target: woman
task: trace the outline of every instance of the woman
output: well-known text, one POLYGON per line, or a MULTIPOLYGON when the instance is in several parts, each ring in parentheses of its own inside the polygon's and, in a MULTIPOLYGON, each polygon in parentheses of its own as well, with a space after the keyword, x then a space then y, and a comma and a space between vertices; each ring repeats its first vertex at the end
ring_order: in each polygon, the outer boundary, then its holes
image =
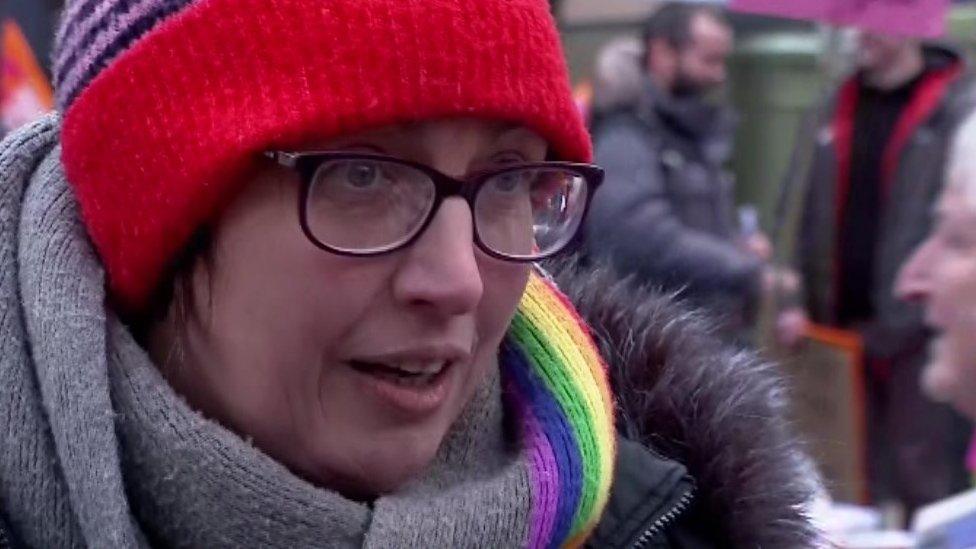
MULTIPOLYGON (((937 334, 929 363, 923 375, 923 385, 930 396, 950 404, 967 417, 976 420, 976 340, 973 336, 976 332, 976 115, 972 115, 960 128, 950 154, 946 185, 936 211, 938 219, 935 230, 919 248, 900 273, 897 290, 900 297, 924 304, 927 323, 937 334)), ((976 461, 970 465, 976 469, 976 461)))
POLYGON ((542 0, 307 0, 87 1, 68 3, 59 35, 55 67, 60 115, 11 135, 0 151, 2 243, 0 377, 5 435, 0 442, 0 499, 6 539, 30 547, 255 546, 485 547, 600 546, 802 546, 811 536, 801 509, 809 494, 798 475, 803 459, 785 425, 779 383, 763 366, 719 347, 660 298, 637 296, 605 275, 580 275, 564 265, 558 277, 589 317, 620 393, 614 397, 600 351, 567 298, 533 263, 563 252, 576 233, 601 170, 588 164, 591 146, 573 102, 555 26, 542 0))

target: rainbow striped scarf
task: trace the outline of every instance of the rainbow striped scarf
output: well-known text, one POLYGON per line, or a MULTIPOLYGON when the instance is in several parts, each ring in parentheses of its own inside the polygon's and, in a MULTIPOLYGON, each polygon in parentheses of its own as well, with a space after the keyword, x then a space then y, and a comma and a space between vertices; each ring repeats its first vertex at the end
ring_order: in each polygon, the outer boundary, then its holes
POLYGON ((508 403, 518 418, 532 486, 532 502, 528 548, 574 546, 583 544, 596 526, 607 503, 612 482, 616 448, 612 397, 604 364, 586 326, 566 297, 548 280, 533 273, 502 349, 501 360, 508 403))

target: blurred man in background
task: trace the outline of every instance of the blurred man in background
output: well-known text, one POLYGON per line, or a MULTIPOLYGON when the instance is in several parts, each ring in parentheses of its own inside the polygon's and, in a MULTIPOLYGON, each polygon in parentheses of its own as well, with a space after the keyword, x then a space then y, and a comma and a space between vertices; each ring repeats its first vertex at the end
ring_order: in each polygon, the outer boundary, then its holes
POLYGON ((817 115, 818 138, 807 173, 793 175, 806 186, 806 196, 797 249, 809 313, 815 322, 858 332, 863 337, 868 363, 868 405, 870 484, 875 501, 900 500, 909 510, 955 491, 964 483, 963 458, 964 439, 949 410, 926 399, 918 390, 918 378, 925 359, 928 336, 917 307, 894 299, 893 286, 898 268, 930 231, 933 205, 941 189, 947 144, 953 131, 973 104, 973 91, 960 56, 948 49, 920 44, 917 40, 863 33, 858 46, 857 73, 848 79, 817 115))
MULTIPOLYGON (((712 100, 727 82, 727 59, 734 46, 733 31, 718 10, 703 5, 668 4, 658 9, 645 24, 638 55, 629 55, 626 43, 609 52, 611 68, 630 56, 638 65, 639 85, 622 87, 632 93, 620 94, 621 86, 613 86, 613 97, 601 97, 600 81, 609 75, 599 75, 594 100, 598 107, 593 127, 597 162, 607 170, 607 180, 595 196, 587 230, 587 251, 594 257, 608 259, 620 272, 636 275, 640 281, 674 290, 719 314, 733 330, 744 327, 767 277, 764 264, 771 252, 768 239, 759 232, 742 239, 736 224, 732 179, 725 166, 731 155, 735 117, 729 108, 712 100)), ((608 79, 628 83, 634 78, 624 75, 608 79)))

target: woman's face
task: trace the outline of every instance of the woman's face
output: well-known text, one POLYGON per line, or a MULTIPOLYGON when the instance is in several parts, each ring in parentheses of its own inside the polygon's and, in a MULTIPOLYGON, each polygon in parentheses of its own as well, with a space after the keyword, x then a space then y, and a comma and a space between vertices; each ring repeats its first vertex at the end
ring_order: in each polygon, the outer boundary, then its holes
POLYGON ((938 222, 935 230, 903 268, 897 284, 897 293, 904 299, 921 301, 925 307, 927 323, 938 332, 928 367, 923 376, 924 387, 934 398, 951 403, 964 414, 976 419, 976 206, 969 201, 957 187, 948 187, 938 207, 938 222))
MULTIPOLYGON (((317 249, 303 234, 298 219, 299 176, 290 171, 270 165, 251 180, 215 226, 210 273, 195 272, 193 301, 197 312, 181 330, 171 317, 152 335, 152 353, 174 387, 203 412, 251 440, 265 452, 317 484, 362 498, 394 490, 430 464, 443 438, 476 391, 497 368, 496 353, 526 285, 530 267, 489 258, 474 246, 470 207, 460 198, 446 199, 424 234, 409 248, 383 256, 368 258, 344 257, 317 249), (175 338, 182 331, 185 358, 178 364, 165 364, 175 338)), ((508 163, 544 160, 547 148, 543 140, 527 130, 469 119, 450 119, 381 129, 324 143, 310 143, 308 149, 377 152, 426 164, 454 177, 508 163)))

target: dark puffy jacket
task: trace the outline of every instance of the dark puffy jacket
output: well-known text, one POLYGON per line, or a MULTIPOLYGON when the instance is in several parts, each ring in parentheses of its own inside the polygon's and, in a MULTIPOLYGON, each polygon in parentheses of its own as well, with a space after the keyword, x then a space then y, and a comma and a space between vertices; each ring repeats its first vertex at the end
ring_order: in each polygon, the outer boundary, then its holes
POLYGON ((586 251, 593 257, 608 259, 621 272, 636 275, 640 281, 677 291, 701 304, 738 315, 754 304, 758 294, 760 261, 739 248, 734 241, 737 234, 734 211, 733 180, 724 167, 732 151, 733 114, 698 101, 670 99, 648 81, 644 95, 634 105, 601 114, 594 124, 595 159, 606 171, 606 180, 594 198, 586 229, 586 251))
POLYGON ((815 537, 804 511, 819 483, 787 421, 787 393, 776 367, 758 360, 753 354, 722 344, 702 315, 685 310, 668 297, 636 287, 632 280, 620 280, 607 270, 579 270, 573 262, 550 265, 555 278, 590 325, 611 370, 621 433, 617 472, 610 503, 590 547, 661 547, 800 548, 813 546, 815 537))

